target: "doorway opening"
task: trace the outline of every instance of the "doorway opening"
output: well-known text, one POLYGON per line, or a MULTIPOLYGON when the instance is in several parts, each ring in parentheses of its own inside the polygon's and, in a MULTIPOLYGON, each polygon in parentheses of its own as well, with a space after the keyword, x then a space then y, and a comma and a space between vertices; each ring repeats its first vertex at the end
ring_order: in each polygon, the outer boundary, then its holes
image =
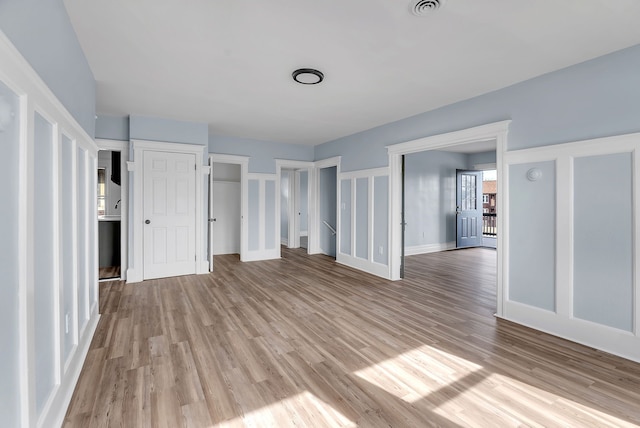
POLYGON ((282 169, 280 175, 280 223, 281 245, 291 248, 301 248, 308 249, 309 226, 308 228, 309 206, 309 173, 307 169, 282 169))
POLYGON ((98 281, 121 280, 126 280, 127 262, 127 250, 128 188, 128 180, 126 162, 128 157, 127 142, 104 140, 97 140, 98 147, 97 176, 97 185, 98 243, 98 281))
POLYGON ((337 202, 338 198, 337 191, 337 166, 332 166, 319 169, 319 244, 320 252, 333 258, 336 258, 336 246, 338 225, 337 224, 337 202))
POLYGON ((210 208, 209 215, 211 251, 210 262, 213 266, 213 256, 227 254, 241 254, 242 196, 242 188, 241 183, 242 173, 240 164, 212 162, 210 208))
MULTIPOLYGON (((433 156, 436 152, 454 153, 466 154, 470 157, 475 156, 474 160, 470 160, 461 168, 455 166, 451 169, 472 169, 485 170, 487 164, 494 164, 492 169, 496 169, 496 213, 505 213, 501 207, 503 198, 499 195, 502 190, 502 161, 506 147, 508 127, 511 121, 503 121, 452 132, 428 137, 393 145, 388 147, 390 171, 390 238, 391 242, 390 255, 390 279, 395 280, 402 279, 401 272, 405 257, 404 250, 409 254, 412 246, 409 239, 421 238, 423 233, 411 234, 411 216, 415 214, 403 203, 412 200, 407 196, 410 173, 403 170, 411 167, 407 164, 411 155, 425 152, 424 156, 433 156), (494 152, 491 160, 483 159, 481 153, 494 152), (407 232, 402 232, 406 226, 407 232)), ((504 266, 502 249, 504 214, 496 218, 496 249, 493 257, 496 257, 496 315, 502 318, 504 301, 503 272, 504 266)), ((441 238, 443 232, 446 239, 430 243, 412 244, 418 250, 440 251, 456 248, 455 240, 456 234, 455 228, 456 206, 454 201, 453 208, 448 215, 440 216, 440 220, 445 219, 444 227, 439 228, 441 238)), ((451 190, 456 188, 455 177, 447 180, 440 180, 439 185, 448 183, 451 190)), ((429 200, 439 203, 455 192, 441 193, 441 197, 429 200)), ((418 184, 426 185, 424 181, 417 180, 418 184)))

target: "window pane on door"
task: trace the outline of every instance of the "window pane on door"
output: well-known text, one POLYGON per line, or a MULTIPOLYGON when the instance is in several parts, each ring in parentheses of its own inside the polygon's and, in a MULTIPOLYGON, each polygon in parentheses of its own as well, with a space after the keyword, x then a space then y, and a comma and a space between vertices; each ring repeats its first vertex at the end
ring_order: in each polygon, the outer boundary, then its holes
POLYGON ((475 175, 470 175, 464 174, 461 178, 461 200, 462 210, 475 210, 477 207, 476 192, 476 188, 477 184, 475 175))

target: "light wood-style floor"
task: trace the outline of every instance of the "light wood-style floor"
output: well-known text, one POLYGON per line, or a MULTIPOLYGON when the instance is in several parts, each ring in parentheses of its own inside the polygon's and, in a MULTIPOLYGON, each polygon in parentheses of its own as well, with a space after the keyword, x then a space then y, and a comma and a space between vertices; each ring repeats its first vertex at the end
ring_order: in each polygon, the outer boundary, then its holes
POLYGON ((640 365, 495 318, 495 251, 487 249, 462 250, 408 257, 406 281, 390 282, 338 265, 326 256, 307 256, 303 251, 283 249, 282 260, 240 263, 236 256, 217 256, 215 274, 148 281, 140 284, 102 283, 100 300, 102 316, 65 420, 65 427, 204 427, 219 426, 312 427, 543 426, 547 427, 630 426, 640 423, 640 365))

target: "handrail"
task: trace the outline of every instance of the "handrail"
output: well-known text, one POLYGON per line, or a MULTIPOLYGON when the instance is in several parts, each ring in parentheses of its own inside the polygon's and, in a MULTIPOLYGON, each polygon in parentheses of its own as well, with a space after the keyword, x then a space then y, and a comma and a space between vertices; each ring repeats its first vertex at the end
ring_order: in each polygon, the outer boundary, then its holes
POLYGON ((328 227, 331 231, 332 232, 332 236, 337 234, 337 232, 327 221, 323 220, 324 225, 328 227))

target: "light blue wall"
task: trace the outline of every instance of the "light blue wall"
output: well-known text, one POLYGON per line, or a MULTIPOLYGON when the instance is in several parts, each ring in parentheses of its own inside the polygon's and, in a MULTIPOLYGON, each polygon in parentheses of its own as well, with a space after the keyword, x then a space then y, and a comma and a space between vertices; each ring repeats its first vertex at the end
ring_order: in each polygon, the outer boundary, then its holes
POLYGON ((208 125, 204 123, 190 122, 159 118, 131 115, 129 119, 129 133, 130 139, 135 139, 189 144, 204 145, 208 145, 208 125))
POLYGON ((468 165, 471 170, 475 165, 496 163, 497 161, 496 150, 491 151, 478 153, 468 154, 468 165))
POLYGON ((319 179, 320 183, 319 196, 319 217, 320 221, 319 230, 319 241, 322 252, 333 257, 336 257, 336 236, 332 234, 328 227, 323 224, 323 221, 327 221, 335 230, 337 215, 336 209, 337 199, 337 167, 328 167, 320 170, 319 179))
POLYGON ((633 225, 632 158, 630 153, 622 153, 602 156, 582 157, 574 159, 575 188, 574 192, 574 313, 576 317, 628 331, 632 331, 633 315, 633 247, 632 235, 633 225))
POLYGON ((374 177, 374 209, 373 230, 374 234, 373 238, 374 252, 373 258, 375 262, 388 265, 388 213, 389 205, 388 201, 389 193, 389 180, 387 176, 374 177), (382 252, 379 251, 382 247, 382 252))
POLYGON ((368 258, 368 231, 369 227, 368 218, 369 213, 368 202, 368 178, 358 178, 356 181, 355 191, 356 189, 355 206, 355 224, 356 252, 355 256, 367 260, 368 258))
POLYGON ((129 127, 130 129, 129 117, 99 115, 96 120, 95 131, 95 138, 116 140, 125 141, 129 141, 129 127))
POLYGON ((556 194, 555 161, 511 165, 509 169, 509 214, 510 218, 509 229, 509 299, 515 301, 551 311, 555 311, 555 277, 556 271, 555 260, 556 236, 555 232, 556 194), (528 181, 526 172, 533 168, 538 168, 543 175, 536 181, 528 181))
POLYGON ((18 254, 19 242, 18 238, 19 200, 18 176, 19 172, 19 136, 20 106, 18 97, 0 81, 0 109, 6 108, 15 114, 3 120, 0 130, 0 145, 2 149, 2 164, 0 168, 0 199, 3 203, 0 212, 0 234, 2 241, 0 248, 0 271, 3 277, 3 284, 0 288, 0 380, 0 412, 2 423, 9 427, 19 426, 19 401, 20 391, 18 374, 20 366, 19 355, 19 293, 18 284, 19 276, 18 267, 19 263, 18 254))
POLYGON ((315 158, 320 159, 342 155, 341 171, 350 171, 389 165, 385 146, 424 137, 467 128, 512 118, 508 140, 509 150, 540 146, 640 131, 640 56, 640 44, 636 46, 529 80, 506 88, 329 142, 315 147, 315 158))
POLYGON ((441 244, 445 244, 456 240, 456 169, 468 169, 468 154, 436 151, 428 151, 405 156, 405 218, 406 224, 405 247, 441 244))
POLYGON ((35 386, 36 414, 40 415, 45 403, 52 391, 56 381, 55 376, 55 349, 54 310, 55 306, 53 281, 54 275, 53 255, 55 251, 53 244, 54 228, 51 210, 53 203, 53 183, 55 183, 53 171, 53 126, 35 112, 34 149, 34 169, 35 173, 34 182, 34 256, 38 263, 34 273, 35 350, 35 386))
POLYGON ((209 153, 237 155, 250 157, 249 162, 249 172, 258 173, 276 173, 275 159, 282 159, 304 161, 314 161, 314 148, 307 146, 281 143, 215 135, 209 135, 209 153))
POLYGON ((66 108, 91 137, 94 137, 95 119, 96 93, 95 80, 80 45, 65 8, 62 0, 1 0, 0 5, 0 28, 22 54, 66 108))

